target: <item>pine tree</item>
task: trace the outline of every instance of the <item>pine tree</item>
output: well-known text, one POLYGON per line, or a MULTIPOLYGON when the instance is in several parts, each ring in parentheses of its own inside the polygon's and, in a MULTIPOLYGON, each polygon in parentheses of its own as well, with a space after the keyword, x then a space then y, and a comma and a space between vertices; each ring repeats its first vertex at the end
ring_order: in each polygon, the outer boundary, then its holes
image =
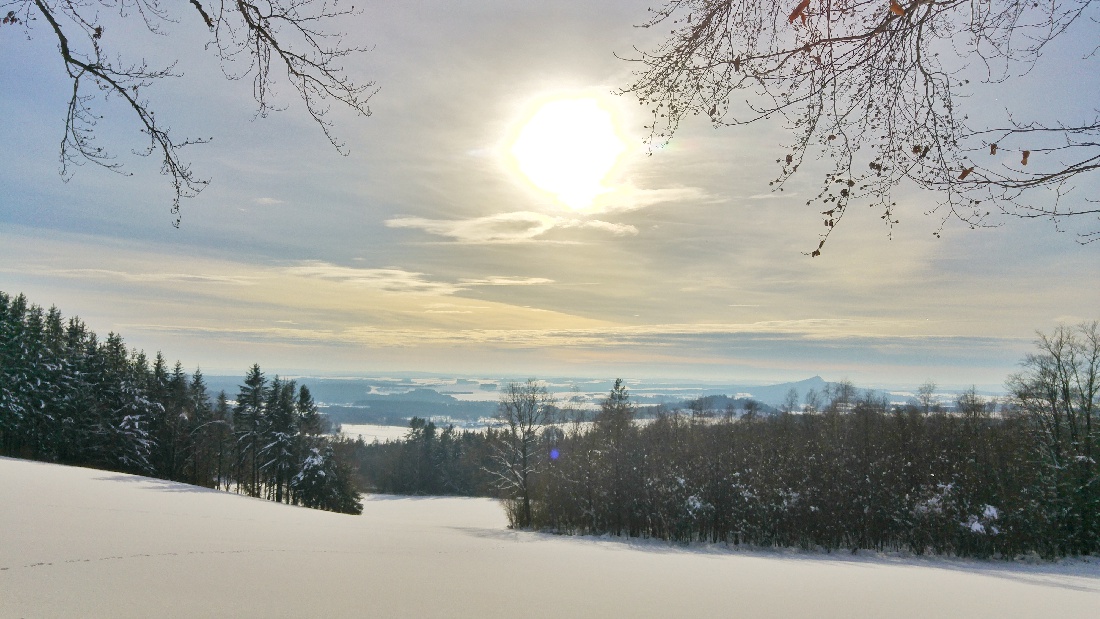
POLYGON ((190 379, 178 361, 171 370, 159 351, 151 365, 144 352, 128 351, 121 336, 112 332, 102 341, 75 316, 66 323, 56 306, 45 311, 22 296, 13 297, 0 291, 0 453, 156 476, 226 489, 237 483, 237 490, 285 502, 303 502, 294 495, 300 487, 307 493, 307 502, 324 509, 354 513, 361 509, 347 463, 321 435, 323 421, 307 387, 276 378, 269 388, 258 364, 252 367, 241 388, 236 411, 231 411, 226 393, 220 393, 213 407, 200 369, 190 379))
POLYGON ((11 310, 12 300, 6 293, 0 291, 0 453, 13 453, 22 412, 15 393, 16 375, 14 348, 14 336, 15 332, 14 315, 11 310))
POLYGON ((213 459, 215 487, 229 491, 231 483, 231 462, 235 461, 235 444, 233 426, 233 414, 228 402, 228 397, 224 391, 220 391, 213 410, 210 437, 214 452, 213 459))
POLYGON ((191 438, 187 428, 190 424, 194 406, 189 389, 189 378, 184 371, 181 363, 177 361, 170 373, 164 373, 160 368, 167 367, 162 355, 158 353, 153 372, 153 381, 161 395, 158 401, 163 407, 163 414, 156 417, 152 429, 154 440, 153 464, 159 478, 175 480, 185 480, 185 471, 188 467, 188 456, 191 449, 191 438))
POLYGON ((240 387, 234 412, 234 429, 236 441, 236 453, 237 471, 235 475, 239 489, 243 481, 245 492, 251 496, 260 496, 260 450, 262 446, 265 402, 267 395, 267 382, 258 364, 254 364, 240 387))
POLYGON ((158 402, 151 401, 138 383, 129 360, 129 356, 121 337, 112 332, 95 353, 92 367, 98 367, 99 371, 96 392, 98 403, 98 414, 93 427, 96 457, 107 467, 117 467, 125 472, 144 473, 154 472, 150 459, 154 441, 148 428, 150 418, 154 419, 163 414, 163 406, 158 402))
POLYGON ((290 482, 295 472, 297 455, 298 423, 294 394, 296 385, 294 381, 282 381, 276 376, 270 387, 266 409, 266 420, 264 436, 264 445, 261 450, 262 467, 270 491, 274 491, 273 499, 278 502, 290 501, 290 482))
POLYGON ((305 435, 317 435, 323 433, 322 418, 315 403, 310 391, 306 385, 302 385, 299 389, 297 402, 295 407, 298 418, 298 425, 301 433, 305 435))
POLYGON ((362 510, 358 493, 351 487, 349 470, 338 459, 330 443, 326 442, 323 447, 312 447, 291 482, 295 496, 300 504, 308 507, 358 515, 362 510))
POLYGON ((214 418, 209 395, 205 381, 200 369, 197 368, 192 376, 188 389, 187 399, 191 407, 191 413, 185 428, 189 449, 185 459, 187 466, 185 477, 191 483, 208 487, 215 487, 214 456, 216 449, 214 439, 217 422, 214 418))

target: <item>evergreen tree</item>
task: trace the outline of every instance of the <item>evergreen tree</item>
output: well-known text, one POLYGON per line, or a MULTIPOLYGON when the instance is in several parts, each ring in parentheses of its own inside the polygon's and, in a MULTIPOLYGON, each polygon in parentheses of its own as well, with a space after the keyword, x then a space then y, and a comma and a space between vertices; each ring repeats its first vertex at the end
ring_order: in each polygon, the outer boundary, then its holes
POLYGON ((120 335, 111 333, 102 341, 76 317, 65 321, 56 306, 45 312, 21 295, 14 297, 0 291, 0 454, 54 461, 157 476, 225 489, 231 488, 280 501, 295 502, 294 489, 323 473, 324 482, 308 501, 321 508, 354 513, 361 509, 346 457, 333 449, 332 442, 320 436, 324 422, 307 387, 276 378, 269 388, 258 365, 253 366, 241 387, 235 412, 223 391, 212 407, 203 374, 198 370, 189 378, 178 361, 171 370, 160 352, 151 364, 143 352, 128 351, 120 335))
POLYGON ((261 450, 262 468, 269 491, 269 497, 278 502, 290 501, 290 482, 296 471, 297 455, 298 421, 294 394, 296 386, 295 381, 283 381, 276 377, 270 385, 266 407, 266 422, 264 426, 264 444, 261 450))
POLYGON ((215 441, 216 422, 205 380, 200 369, 197 368, 192 376, 188 389, 187 399, 191 407, 191 412, 185 429, 189 448, 185 460, 187 467, 185 477, 190 483, 210 487, 216 487, 215 464, 214 459, 217 448, 215 441))
POLYGON ((262 447, 265 405, 267 393, 267 382, 258 364, 254 364, 240 387, 234 412, 234 430, 236 441, 236 456, 237 470, 235 476, 239 490, 243 482, 245 492, 251 496, 260 496, 260 451, 262 447))
POLYGON ((163 413, 155 417, 152 429, 154 441, 153 464, 158 476, 165 479, 182 480, 186 478, 185 471, 188 467, 188 457, 191 449, 189 428, 194 407, 189 386, 189 378, 184 371, 181 363, 177 361, 170 373, 163 371, 167 364, 159 351, 153 369, 154 393, 161 394, 157 401, 163 406, 163 413))
POLYGON ((297 473, 291 482, 292 487, 299 503, 309 507, 344 513, 357 514, 361 513, 362 509, 358 493, 351 487, 349 471, 338 461, 331 444, 327 443, 322 448, 312 447, 297 473))
POLYGON ((214 452, 213 457, 213 466, 215 483, 213 487, 229 490, 231 483, 231 463, 235 461, 234 455, 236 451, 233 428, 233 413, 229 405, 227 394, 220 390, 213 411, 209 435, 214 452))
POLYGON ((306 385, 302 385, 299 389, 296 405, 296 411, 298 418, 298 423, 301 434, 306 435, 315 435, 322 434, 324 430, 322 426, 323 421, 309 389, 306 385))

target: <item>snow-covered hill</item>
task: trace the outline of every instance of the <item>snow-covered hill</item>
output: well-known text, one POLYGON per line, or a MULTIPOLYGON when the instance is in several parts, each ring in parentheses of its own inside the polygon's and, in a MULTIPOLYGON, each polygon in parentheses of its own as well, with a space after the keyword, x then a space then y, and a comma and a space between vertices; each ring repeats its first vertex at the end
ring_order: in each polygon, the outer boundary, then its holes
POLYGON ((287 506, 181 484, 108 472, 0 458, 0 617, 724 617, 1096 617, 1100 606, 1100 564, 1085 561, 1032 565, 927 559, 733 551, 717 547, 685 548, 652 543, 565 537, 509 531, 499 505, 483 499, 366 497, 363 516, 348 516, 287 506))

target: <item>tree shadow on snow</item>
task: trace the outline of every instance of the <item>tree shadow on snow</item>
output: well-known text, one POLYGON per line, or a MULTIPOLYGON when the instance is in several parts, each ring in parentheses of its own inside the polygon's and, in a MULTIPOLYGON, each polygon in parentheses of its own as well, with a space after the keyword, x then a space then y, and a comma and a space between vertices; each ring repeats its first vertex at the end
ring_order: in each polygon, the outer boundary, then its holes
POLYGON ((719 560, 734 557, 775 561, 801 561, 872 568, 883 567, 906 567, 938 569, 1005 579, 1020 583, 1100 594, 1100 556, 1069 558, 1051 562, 1031 562, 1000 560, 992 560, 870 551, 861 550, 855 553, 848 551, 831 552, 793 548, 779 548, 740 546, 732 546, 722 543, 678 543, 655 539, 629 538, 608 535, 594 536, 574 536, 543 532, 519 531, 507 529, 497 531, 482 529, 454 527, 455 529, 479 537, 503 540, 529 541, 542 540, 567 540, 571 543, 606 547, 646 553, 707 555, 719 560))
POLYGON ((111 474, 93 478, 98 481, 105 481, 131 483, 138 483, 149 486, 153 489, 165 492, 179 492, 212 493, 225 494, 225 491, 173 481, 156 478, 124 474, 111 474))

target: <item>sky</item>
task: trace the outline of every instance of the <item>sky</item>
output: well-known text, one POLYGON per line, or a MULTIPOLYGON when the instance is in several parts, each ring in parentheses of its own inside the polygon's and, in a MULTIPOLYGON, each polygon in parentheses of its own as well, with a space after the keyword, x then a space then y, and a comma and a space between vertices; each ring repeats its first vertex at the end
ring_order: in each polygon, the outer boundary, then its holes
MULTIPOLYGON (((1040 220, 1001 219, 996 228, 975 230, 951 221, 936 238, 935 195, 899 191, 900 224, 888 231, 873 210, 853 208, 817 259, 804 254, 817 246, 821 210, 804 204, 815 185, 808 175, 775 194, 768 189, 788 134, 776 123, 717 129, 702 121, 687 123, 667 147, 647 149, 644 107, 614 91, 629 84, 632 64, 618 58, 656 45, 661 33, 635 27, 647 17, 645 1, 519 3, 478 0, 466 2, 369 2, 340 24, 349 43, 369 48, 343 65, 353 79, 377 84, 369 118, 334 108, 330 117, 348 156, 336 152, 285 84, 277 92, 280 111, 258 119, 249 80, 226 81, 195 17, 184 11, 156 37, 129 22, 111 23, 103 44, 182 74, 145 90, 159 118, 181 136, 214 138, 185 152, 197 176, 211 183, 198 197, 183 201, 181 226, 172 227, 171 190, 156 161, 130 155, 142 142, 133 118, 117 103, 100 104, 99 137, 131 174, 125 176, 84 165, 65 183, 58 174, 58 150, 70 85, 43 25, 0 31, 0 243, 0 290, 79 316, 97 333, 119 332, 129 344, 212 374, 241 374, 253 363, 282 374, 350 374, 410 371, 484 375, 579 376, 778 382, 817 376, 869 386, 944 385, 998 387, 1033 347, 1036 332, 1100 317, 1100 244, 1077 245, 1072 228, 1040 220), (545 103, 581 100, 602 110, 622 148, 592 195, 564 197, 534 186, 513 154, 527 123, 545 103)), ((1053 67, 1080 66, 1071 77, 1079 92, 1100 92, 1087 27, 1069 32, 1041 65, 986 107, 1091 117, 1090 98, 1051 97, 1053 67)), ((586 138, 550 127, 568 161, 592 154, 586 138)), ((1097 179, 1085 179, 1078 191, 1096 191, 1097 179)))

